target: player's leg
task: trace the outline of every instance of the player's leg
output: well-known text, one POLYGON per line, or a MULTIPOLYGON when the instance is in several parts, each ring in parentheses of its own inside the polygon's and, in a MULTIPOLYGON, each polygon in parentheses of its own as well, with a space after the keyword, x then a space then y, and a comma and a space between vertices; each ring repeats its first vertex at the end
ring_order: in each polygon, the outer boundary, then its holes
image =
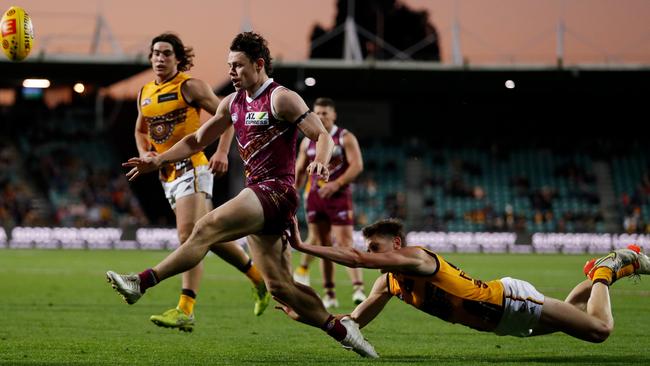
MULTIPOLYGON (((320 261, 324 293, 322 300, 326 309, 337 308, 339 305, 336 295, 334 266, 333 262, 322 258, 320 261)), ((311 230, 313 230, 316 234, 318 245, 327 246, 332 246, 332 235, 331 226, 328 220, 320 220, 309 224, 311 230)))
MULTIPOLYGON (((304 197, 303 201, 305 206, 305 217, 308 224, 308 235, 305 242, 314 245, 320 245, 316 236, 316 232, 310 224, 316 221, 318 215, 320 203, 320 199, 316 192, 310 192, 302 197, 304 197)), ((300 253, 300 263, 294 272, 293 279, 297 282, 310 287, 309 267, 314 258, 314 257, 305 253, 300 253)))
POLYGON ((613 284, 616 279, 633 274, 645 274, 642 268, 650 268, 650 261, 645 255, 629 249, 619 249, 595 261, 593 268, 586 274, 592 279, 581 282, 573 289, 567 298, 567 302, 563 302, 553 299, 544 303, 539 325, 539 329, 535 331, 533 335, 545 334, 555 331, 562 331, 577 338, 592 342, 601 342, 607 339, 613 329, 614 323, 611 307, 609 291, 609 286, 613 284), (625 268, 634 268, 632 272, 625 270, 625 268))
MULTIPOLYGON (((360 304, 366 297, 364 290, 362 270, 361 268, 349 268, 348 266, 347 271, 353 286, 353 292, 352 299, 354 304, 360 304)), ((353 225, 332 225, 332 234, 339 246, 352 248, 354 244, 353 239, 353 225)))
POLYGON ((235 197, 202 217, 197 223, 187 241, 157 265, 153 269, 159 281, 179 273, 196 264, 202 260, 213 245, 222 245, 227 242, 247 235, 252 232, 256 232, 262 229, 264 222, 264 216, 262 208, 254 192, 246 187, 235 197))
MULTIPOLYGON (((293 277, 295 281, 306 286, 310 286, 309 267, 314 258, 314 257, 305 253, 300 253, 300 263, 294 272, 293 277)), ((306 240, 303 242, 314 245, 319 245, 316 239, 315 234, 310 227, 306 240)))
MULTIPOLYGON (((192 331, 194 324, 194 307, 203 273, 203 263, 202 261, 194 267, 182 273, 182 284, 181 293, 177 307, 170 309, 159 315, 153 315, 149 318, 154 324, 165 327, 177 328, 184 331, 192 331)), ((184 243, 191 234, 195 222, 209 211, 209 207, 205 193, 196 193, 179 198, 176 202, 174 211, 176 215, 177 231, 180 244, 184 243)))
POLYGON ((128 303, 134 303, 139 299, 146 289, 167 278, 190 269, 197 265, 205 256, 212 246, 242 237, 250 233, 260 231, 264 225, 264 210, 252 189, 246 188, 235 197, 202 217, 195 225, 191 235, 183 244, 154 267, 146 270, 137 275, 119 275, 112 271, 107 272, 108 279, 116 289, 128 303))
POLYGON ((531 336, 541 335, 561 331, 572 336, 586 341, 598 343, 605 341, 613 329, 613 321, 609 299, 609 295, 608 286, 602 283, 596 283, 592 289, 592 294, 588 303, 586 312, 571 304, 552 298, 547 297, 544 303, 541 316, 537 327, 533 329, 531 336))
POLYGON ((252 283, 252 292, 255 302, 253 311, 256 316, 263 314, 270 301, 270 295, 267 290, 261 274, 257 268, 257 266, 253 264, 252 260, 240 245, 235 240, 211 246, 211 251, 246 275, 252 283))
MULTIPOLYGON (((599 258, 588 260, 583 269, 585 275, 590 278, 580 283, 575 287, 572 290, 564 301, 573 305, 584 311, 587 311, 587 304, 591 294, 592 282, 591 278, 595 272, 594 265, 599 258)), ((639 254, 638 258, 630 264, 622 266, 619 270, 617 270, 615 278, 618 279, 634 275, 648 274, 650 271, 650 260, 641 252, 639 247, 631 244, 627 249, 633 250, 639 254)), ((617 250, 620 252, 623 250, 617 250)))
POLYGON ((351 349, 365 357, 378 357, 373 347, 363 337, 357 325, 348 317, 339 320, 326 311, 321 301, 312 288, 294 282, 291 273, 291 256, 290 247, 282 241, 280 235, 250 235, 248 239, 251 253, 264 277, 269 290, 276 300, 296 313, 300 322, 322 329, 348 349, 351 349))

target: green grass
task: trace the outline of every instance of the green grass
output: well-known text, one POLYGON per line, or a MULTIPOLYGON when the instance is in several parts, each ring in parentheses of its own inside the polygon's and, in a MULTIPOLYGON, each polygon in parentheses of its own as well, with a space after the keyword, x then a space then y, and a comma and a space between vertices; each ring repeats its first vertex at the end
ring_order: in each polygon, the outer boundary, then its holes
MULTIPOLYGON (((149 322, 149 316, 175 306, 180 286, 180 278, 169 279, 150 291, 134 306, 125 305, 105 281, 104 272, 108 269, 127 272, 140 270, 157 263, 167 252, 123 251, 0 250, 0 364, 168 364, 294 364, 299 365, 330 364, 366 364, 370 362, 342 349, 321 331, 292 321, 271 306, 262 317, 256 318, 252 313, 252 299, 247 278, 212 255, 207 258, 205 276, 196 306, 197 326, 192 334, 158 328, 149 322)), ((612 287, 612 303, 616 324, 614 333, 604 344, 589 344, 561 334, 525 339, 497 336, 446 323, 393 299, 382 314, 364 330, 364 334, 375 346, 382 358, 374 362, 380 364, 444 364, 463 365, 486 364, 650 364, 646 351, 648 340, 643 331, 649 328, 650 283, 623 280, 612 287)), ((448 254, 446 258, 476 278, 487 280, 507 276, 528 280, 547 296, 563 298, 582 278, 581 269, 587 256, 515 255, 472 255, 448 254)), ((349 280, 341 267, 337 271, 340 312, 351 312, 349 280)), ((378 274, 367 270, 365 276, 368 288, 378 274)), ((311 282, 320 284, 319 272, 314 265, 311 282)))

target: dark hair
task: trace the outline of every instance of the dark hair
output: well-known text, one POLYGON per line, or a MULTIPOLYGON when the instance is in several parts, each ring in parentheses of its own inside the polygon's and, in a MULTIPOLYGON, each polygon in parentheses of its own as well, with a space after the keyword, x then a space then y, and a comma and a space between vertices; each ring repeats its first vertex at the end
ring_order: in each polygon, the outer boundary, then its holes
POLYGON ((153 48, 156 42, 165 42, 171 44, 176 58, 180 61, 178 65, 178 71, 188 71, 193 65, 194 67, 193 61, 194 55, 192 47, 186 47, 181 40, 176 34, 171 33, 167 32, 159 35, 152 39, 150 47, 149 59, 151 59, 153 52, 153 48))
POLYGON ((264 65, 267 75, 271 75, 273 69, 272 66, 272 60, 267 40, 257 33, 251 32, 242 32, 235 37, 232 42, 230 47, 230 51, 243 52, 252 62, 256 62, 261 57, 264 61, 264 65))
POLYGON ((325 97, 320 97, 316 99, 314 103, 314 106, 330 107, 333 109, 335 109, 335 103, 333 100, 333 99, 325 97))
POLYGON ((372 224, 367 226, 362 229, 362 233, 365 238, 368 238, 375 235, 395 237, 396 236, 400 237, 402 247, 406 246, 406 240, 404 234, 403 228, 403 224, 399 220, 392 218, 380 220, 372 224))

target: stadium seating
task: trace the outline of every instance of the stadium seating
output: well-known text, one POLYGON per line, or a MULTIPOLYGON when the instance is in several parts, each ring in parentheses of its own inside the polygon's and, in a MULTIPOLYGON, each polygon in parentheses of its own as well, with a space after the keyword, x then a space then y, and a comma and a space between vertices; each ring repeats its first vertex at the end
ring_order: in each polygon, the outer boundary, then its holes
MULTIPOLYGON (((424 221, 429 230, 440 230, 456 232, 507 231, 552 232, 605 232, 592 167, 592 160, 584 154, 561 154, 546 150, 521 149, 495 154, 483 150, 466 148, 462 149, 443 148, 424 151, 422 158, 425 170, 421 190, 424 196, 423 215, 432 217, 424 221)), ((403 191, 405 185, 404 168, 407 157, 406 149, 384 148, 375 145, 363 148, 366 170, 356 185, 354 197, 358 217, 365 218, 358 225, 380 217, 399 216, 400 209, 392 209, 386 204, 395 201, 393 197, 403 191)))

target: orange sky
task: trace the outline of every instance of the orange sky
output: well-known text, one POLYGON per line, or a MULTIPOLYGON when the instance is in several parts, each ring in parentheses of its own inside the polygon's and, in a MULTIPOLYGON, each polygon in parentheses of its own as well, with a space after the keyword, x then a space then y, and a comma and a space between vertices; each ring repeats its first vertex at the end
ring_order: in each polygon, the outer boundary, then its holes
MULTIPOLYGON (((20 0, 8 2, 3 1, 2 9, 14 5, 22 6, 32 15, 37 42, 35 51, 88 53, 95 23, 95 15, 100 9, 122 47, 129 53, 146 52, 149 40, 158 33, 171 30, 179 34, 186 43, 195 47, 197 56, 192 74, 214 85, 226 80, 225 60, 229 43, 233 36, 241 30, 243 15, 247 9, 253 29, 261 33, 268 39, 275 59, 304 60, 308 54, 308 38, 314 24, 319 23, 328 27, 333 24, 336 0, 168 0, 146 1, 106 0, 102 1, 80 0, 20 0)), ((427 10, 441 37, 443 62, 451 62, 451 27, 456 6, 461 26, 461 45, 464 56, 473 64, 498 63, 522 63, 551 64, 555 62, 556 44, 555 28, 559 17, 563 16, 569 31, 566 36, 566 63, 650 63, 650 0, 400 0, 415 9, 427 10)), ((139 85, 152 78, 151 73, 145 73, 121 85, 120 91, 127 94, 136 93, 139 85)))

